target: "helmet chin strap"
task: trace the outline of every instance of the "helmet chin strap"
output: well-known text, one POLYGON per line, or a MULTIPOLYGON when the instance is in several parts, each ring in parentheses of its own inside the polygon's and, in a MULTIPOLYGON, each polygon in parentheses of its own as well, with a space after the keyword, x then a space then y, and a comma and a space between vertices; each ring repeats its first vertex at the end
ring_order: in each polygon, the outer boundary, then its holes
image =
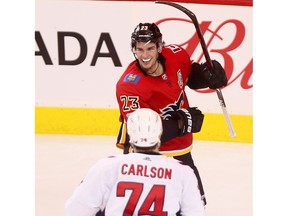
POLYGON ((158 70, 159 64, 160 66, 159 60, 157 60, 157 64, 158 63, 155 70, 151 72, 150 71, 149 74, 147 70, 146 74, 151 76, 152 75, 158 70))
POLYGON ((138 58, 136 54, 135 53, 135 47, 133 47, 132 50, 132 52, 136 60, 138 60, 138 58))

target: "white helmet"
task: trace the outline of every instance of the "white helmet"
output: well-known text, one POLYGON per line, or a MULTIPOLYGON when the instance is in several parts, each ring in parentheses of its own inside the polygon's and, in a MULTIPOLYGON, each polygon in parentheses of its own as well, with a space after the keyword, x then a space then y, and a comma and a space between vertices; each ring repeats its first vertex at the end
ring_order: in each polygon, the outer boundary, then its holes
POLYGON ((160 142, 160 138, 162 134, 163 129, 162 128, 162 121, 158 113, 150 109, 146 108, 140 108, 142 109, 138 109, 132 113, 128 116, 127 125, 127 130, 129 137, 130 135, 130 140, 129 142, 138 147, 151 147, 155 145, 160 142))

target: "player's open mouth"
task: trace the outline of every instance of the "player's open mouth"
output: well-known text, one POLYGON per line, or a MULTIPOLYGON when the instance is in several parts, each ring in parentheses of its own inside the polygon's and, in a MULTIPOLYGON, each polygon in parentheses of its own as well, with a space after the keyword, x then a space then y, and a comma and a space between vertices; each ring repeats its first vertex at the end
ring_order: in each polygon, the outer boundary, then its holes
POLYGON ((142 59, 142 61, 143 65, 147 65, 146 66, 150 64, 152 58, 148 58, 150 59, 142 59))

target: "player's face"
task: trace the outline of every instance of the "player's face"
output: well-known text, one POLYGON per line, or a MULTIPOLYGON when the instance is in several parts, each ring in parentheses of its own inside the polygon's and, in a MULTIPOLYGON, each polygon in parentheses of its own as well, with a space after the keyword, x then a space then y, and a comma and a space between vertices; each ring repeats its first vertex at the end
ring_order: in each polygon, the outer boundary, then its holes
POLYGON ((153 42, 148 43, 144 42, 137 42, 134 51, 137 58, 141 67, 148 75, 154 72, 157 68, 157 64, 158 55, 159 55, 156 43, 151 43, 153 42))

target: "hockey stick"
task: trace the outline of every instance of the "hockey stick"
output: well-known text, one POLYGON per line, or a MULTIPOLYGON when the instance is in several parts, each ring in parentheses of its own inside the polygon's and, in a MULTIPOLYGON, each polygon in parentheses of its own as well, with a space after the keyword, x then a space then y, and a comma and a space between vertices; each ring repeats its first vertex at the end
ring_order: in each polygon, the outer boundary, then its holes
MULTIPOLYGON (((183 12, 190 18, 194 25, 203 51, 209 69, 213 68, 213 65, 209 54, 207 48, 206 44, 197 19, 195 14, 186 8, 178 4, 171 2, 163 2, 157 1, 154 3, 164 4, 169 5, 178 9, 183 12)), ((227 110, 223 95, 221 89, 217 88, 216 91, 225 119, 229 130, 230 136, 231 137, 236 137, 236 133, 234 129, 228 113, 227 110)))

